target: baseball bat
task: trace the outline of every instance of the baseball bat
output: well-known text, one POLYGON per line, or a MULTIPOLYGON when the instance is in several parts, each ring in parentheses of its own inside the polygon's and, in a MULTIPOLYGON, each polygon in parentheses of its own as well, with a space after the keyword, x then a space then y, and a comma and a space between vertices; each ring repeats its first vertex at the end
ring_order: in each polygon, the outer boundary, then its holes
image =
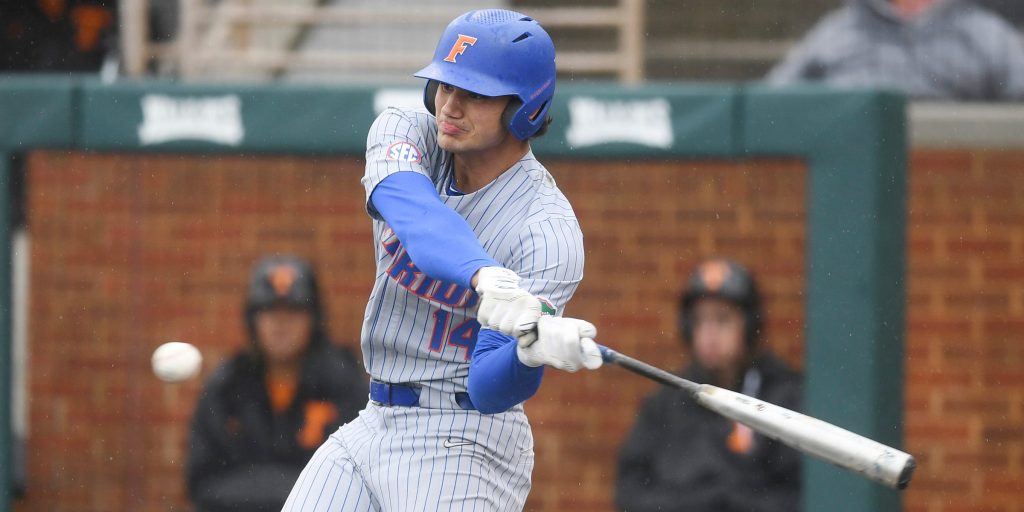
POLYGON ((916 465, 913 456, 826 422, 738 393, 711 385, 692 382, 603 346, 599 346, 604 362, 613 364, 666 385, 684 390, 703 406, 723 416, 741 423, 758 432, 798 450, 892 488, 905 489, 909 483, 916 465))

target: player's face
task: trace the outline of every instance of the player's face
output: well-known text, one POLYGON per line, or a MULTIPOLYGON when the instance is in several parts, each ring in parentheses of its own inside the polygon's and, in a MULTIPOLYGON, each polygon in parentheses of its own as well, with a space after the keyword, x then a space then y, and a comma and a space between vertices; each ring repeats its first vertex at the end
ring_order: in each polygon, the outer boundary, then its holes
POLYGON ((259 311, 255 316, 255 325, 258 344, 270 364, 293 362, 300 358, 309 345, 313 321, 312 315, 309 311, 283 306, 278 306, 259 311))
POLYGON ((435 98, 435 107, 438 129, 438 143, 441 148, 452 153, 466 153, 491 149, 501 144, 512 135, 501 123, 502 113, 510 101, 509 97, 491 97, 479 95, 442 83, 438 86, 435 98))
POLYGON ((710 370, 719 371, 735 369, 745 357, 745 318, 741 309, 730 302, 714 298, 706 298, 698 301, 694 306, 693 355, 701 365, 710 370))

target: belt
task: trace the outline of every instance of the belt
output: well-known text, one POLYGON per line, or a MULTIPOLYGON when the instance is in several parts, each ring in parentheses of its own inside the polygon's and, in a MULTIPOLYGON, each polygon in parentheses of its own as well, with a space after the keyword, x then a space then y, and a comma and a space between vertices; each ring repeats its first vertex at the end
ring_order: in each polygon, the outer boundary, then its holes
MULTIPOLYGON (((370 383, 369 398, 377 404, 387 406, 420 407, 420 400, 421 388, 415 385, 387 383, 371 379, 370 383)), ((476 410, 468 394, 464 392, 453 393, 455 403, 464 410, 476 410)))

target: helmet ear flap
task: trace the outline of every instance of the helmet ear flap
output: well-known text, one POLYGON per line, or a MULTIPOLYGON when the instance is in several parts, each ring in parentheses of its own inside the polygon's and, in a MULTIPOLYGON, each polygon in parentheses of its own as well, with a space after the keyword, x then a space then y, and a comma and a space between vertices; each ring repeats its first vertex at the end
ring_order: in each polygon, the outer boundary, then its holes
POLYGON ((545 119, 551 103, 550 100, 544 102, 532 112, 523 112, 524 102, 517 97, 512 96, 502 115, 501 121, 515 136, 521 140, 526 140, 538 133, 545 124, 545 119))
POLYGON ((437 90, 439 86, 439 82, 435 80, 428 80, 424 90, 424 104, 429 113, 436 116, 436 108, 435 101, 437 90))
POLYGON ((516 115, 523 106, 523 102, 518 98, 513 96, 502 113, 501 120, 502 125, 512 130, 512 124, 515 119, 516 115))

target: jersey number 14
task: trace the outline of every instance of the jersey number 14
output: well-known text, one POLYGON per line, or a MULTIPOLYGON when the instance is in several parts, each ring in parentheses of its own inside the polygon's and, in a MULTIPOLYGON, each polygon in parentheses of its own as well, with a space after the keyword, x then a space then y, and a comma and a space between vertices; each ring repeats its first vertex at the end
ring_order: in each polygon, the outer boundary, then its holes
POLYGON ((474 318, 468 318, 452 328, 451 312, 443 309, 438 309, 433 312, 434 323, 430 340, 429 349, 434 352, 443 352, 446 346, 452 346, 464 349, 464 361, 470 361, 480 327, 478 321, 474 318))

